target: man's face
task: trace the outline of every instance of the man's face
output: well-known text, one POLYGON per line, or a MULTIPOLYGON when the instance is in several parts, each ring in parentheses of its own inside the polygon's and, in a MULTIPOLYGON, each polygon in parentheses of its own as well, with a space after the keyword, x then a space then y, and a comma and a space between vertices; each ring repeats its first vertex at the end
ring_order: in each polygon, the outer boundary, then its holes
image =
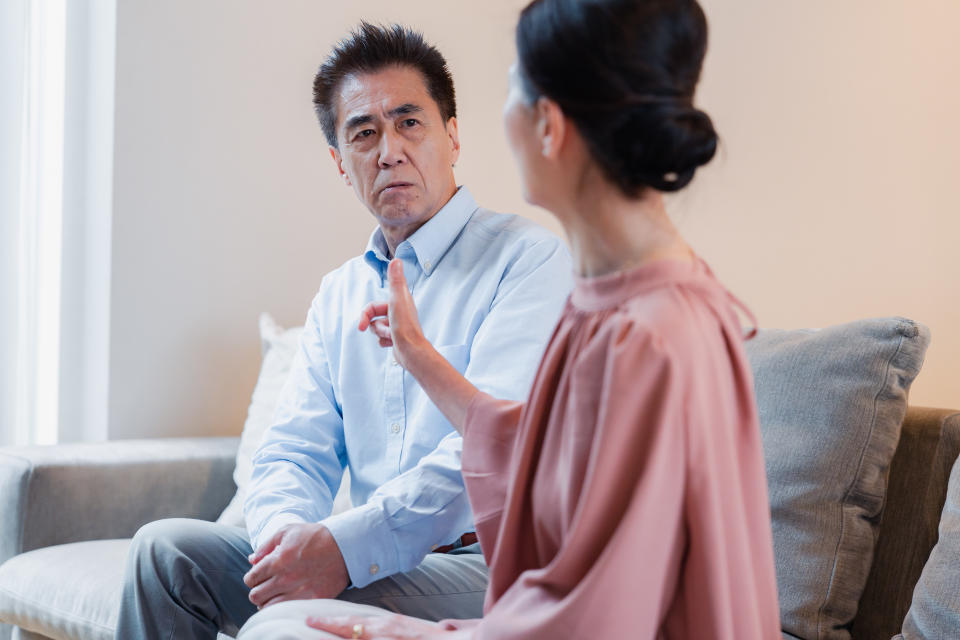
POLYGON ((443 121, 438 105, 430 95, 422 75, 418 70, 405 66, 396 66, 372 73, 350 75, 342 81, 337 99, 337 137, 339 149, 331 148, 331 153, 342 176, 377 219, 386 234, 406 236, 433 216, 455 194, 456 186, 452 166, 460 155, 456 120, 443 121))

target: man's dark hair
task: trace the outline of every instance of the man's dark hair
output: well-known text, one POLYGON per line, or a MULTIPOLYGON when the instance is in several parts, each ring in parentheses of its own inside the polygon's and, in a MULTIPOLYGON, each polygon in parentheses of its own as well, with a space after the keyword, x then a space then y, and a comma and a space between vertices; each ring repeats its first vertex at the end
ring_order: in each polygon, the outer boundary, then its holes
POLYGON ((373 73, 392 66, 409 66, 419 71, 424 77, 428 91, 437 104, 444 122, 456 116, 455 92, 452 78, 445 59, 435 47, 425 42, 422 34, 397 24, 387 27, 377 26, 364 21, 335 47, 333 51, 320 67, 314 81, 314 104, 323 132, 330 146, 337 148, 336 125, 337 120, 336 105, 340 84, 348 75, 360 73, 373 73))

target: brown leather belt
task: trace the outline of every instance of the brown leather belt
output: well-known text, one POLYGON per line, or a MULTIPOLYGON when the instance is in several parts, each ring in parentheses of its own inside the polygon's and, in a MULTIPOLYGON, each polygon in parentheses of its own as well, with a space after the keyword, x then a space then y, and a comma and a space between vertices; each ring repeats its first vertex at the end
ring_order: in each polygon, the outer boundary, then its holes
POLYGON ((459 548, 472 545, 478 542, 478 538, 475 532, 470 532, 463 535, 453 543, 448 545, 439 546, 433 549, 432 552, 437 553, 448 553, 459 548))

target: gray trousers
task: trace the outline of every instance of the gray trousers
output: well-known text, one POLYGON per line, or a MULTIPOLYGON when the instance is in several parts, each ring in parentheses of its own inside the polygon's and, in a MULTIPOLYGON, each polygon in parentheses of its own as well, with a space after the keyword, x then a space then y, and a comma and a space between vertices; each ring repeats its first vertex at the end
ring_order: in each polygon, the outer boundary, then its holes
MULTIPOLYGON (((117 640, 172 640, 215 639, 219 631, 233 636, 258 609, 248 599, 249 589, 241 580, 251 566, 247 558, 252 551, 245 529, 192 519, 168 519, 150 523, 139 530, 133 540, 129 553, 116 635, 117 640)), ((477 544, 446 554, 430 554, 412 571, 387 577, 363 588, 345 590, 337 599, 368 605, 428 620, 482 617, 482 606, 487 583, 487 567, 477 544)))

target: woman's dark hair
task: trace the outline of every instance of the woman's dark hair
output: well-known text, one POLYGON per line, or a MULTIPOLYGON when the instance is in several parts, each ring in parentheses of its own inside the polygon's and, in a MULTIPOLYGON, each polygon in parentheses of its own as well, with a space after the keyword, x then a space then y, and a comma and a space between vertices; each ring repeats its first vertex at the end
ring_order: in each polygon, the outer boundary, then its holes
POLYGON ((417 70, 423 75, 428 91, 438 106, 444 122, 456 116, 456 104, 453 80, 444 57, 435 47, 425 42, 422 34, 397 24, 387 27, 380 27, 364 21, 344 39, 340 41, 320 67, 313 84, 314 94, 313 102, 323 131, 329 145, 337 148, 336 127, 336 102, 340 85, 347 76, 357 73, 373 73, 392 66, 408 66, 417 70))
POLYGON ((662 191, 677 191, 689 183, 698 167, 710 161, 717 148, 717 136, 709 116, 692 105, 706 49, 708 23, 696 0, 534 0, 522 11, 516 30, 519 70, 527 96, 533 102, 542 95, 554 100, 575 124, 604 173, 629 196, 638 195, 646 186, 662 191))

